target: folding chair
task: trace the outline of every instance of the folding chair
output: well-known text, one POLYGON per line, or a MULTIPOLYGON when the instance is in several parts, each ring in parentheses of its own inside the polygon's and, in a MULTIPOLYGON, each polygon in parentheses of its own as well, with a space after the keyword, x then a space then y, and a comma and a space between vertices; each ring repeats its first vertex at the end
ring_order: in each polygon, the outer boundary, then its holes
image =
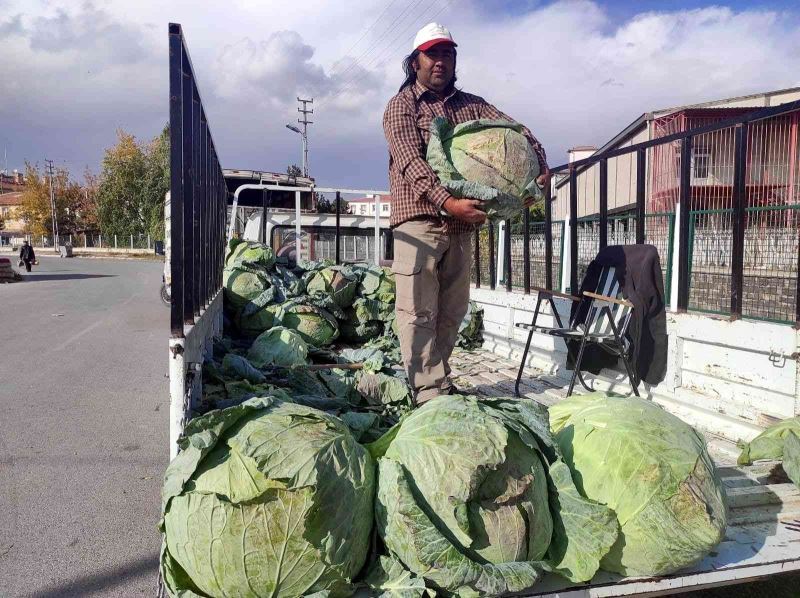
POLYGON ((601 269, 595 292, 584 291, 580 297, 539 288, 534 289, 538 295, 535 311, 531 324, 517 323, 517 327, 530 330, 515 384, 515 395, 520 396, 519 387, 534 331, 563 339, 580 342, 567 395, 571 396, 577 378, 583 387, 590 391, 593 391, 585 382, 581 373, 581 365, 586 345, 591 343, 622 359, 635 396, 639 396, 638 389, 639 382, 629 362, 632 346, 627 334, 634 305, 623 298, 613 265, 601 269), (579 304, 574 311, 568 326, 564 326, 554 302, 555 298, 570 300, 579 304), (543 301, 549 301, 557 327, 538 326, 537 321, 543 301))

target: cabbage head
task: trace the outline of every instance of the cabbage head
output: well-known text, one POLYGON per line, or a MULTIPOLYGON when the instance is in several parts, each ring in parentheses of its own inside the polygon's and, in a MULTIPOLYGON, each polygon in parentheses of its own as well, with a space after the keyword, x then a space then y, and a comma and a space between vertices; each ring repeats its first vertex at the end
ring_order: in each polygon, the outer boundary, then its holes
POLYGON ((788 476, 796 485, 800 486, 800 417, 794 417, 779 422, 769 427, 748 443, 744 445, 738 460, 739 465, 751 464, 755 460, 767 459, 782 461, 783 468, 788 476))
POLYGON ((307 362, 308 346, 299 333, 286 327, 277 326, 262 333, 255 339, 248 352, 247 358, 254 367, 259 368, 272 365, 285 366, 301 365, 307 362))
POLYGON ((225 268, 223 271, 223 284, 225 297, 234 309, 242 309, 247 303, 256 299, 270 287, 270 280, 266 274, 256 270, 236 268, 225 268))
POLYGON ((370 544, 374 490, 374 464, 368 452, 356 442, 342 421, 322 411, 270 397, 259 397, 227 409, 211 412, 188 423, 180 442, 181 451, 167 469, 162 490, 163 532, 161 571, 171 596, 295 597, 324 591, 330 596, 345 596, 351 593, 350 581, 363 567, 370 544))
POLYGON ((317 347, 329 345, 338 337, 339 333, 337 322, 335 318, 325 310, 316 306, 293 302, 289 302, 282 305, 276 314, 282 326, 296 330, 306 342, 317 347))
POLYGON ((484 201, 483 207, 490 220, 504 220, 520 214, 523 209, 523 202, 528 197, 543 198, 543 190, 535 183, 540 171, 538 160, 519 124, 502 120, 473 120, 453 126, 443 116, 433 119, 426 158, 444 186, 454 197, 468 197, 484 201))
POLYGON ((340 324, 340 330, 342 339, 349 342, 362 343, 383 333, 384 327, 384 322, 391 319, 393 312, 393 306, 376 300, 362 298, 355 301, 351 307, 345 310, 345 319, 340 324))
POLYGON ((566 461, 573 473, 579 489, 586 497, 609 506, 617 515, 621 531, 618 541, 601 563, 604 569, 625 575, 642 576, 665 575, 697 563, 723 540, 727 520, 724 489, 708 453, 704 439, 690 426, 650 401, 638 398, 612 397, 599 392, 560 401, 550 408, 551 426, 566 461))
POLYGON ((309 295, 321 295, 330 298, 335 305, 342 308, 352 305, 359 283, 359 277, 351 270, 337 266, 333 266, 310 272, 306 282, 306 290, 309 295))
POLYGON ((253 241, 247 241, 240 239, 232 239, 229 243, 228 253, 225 259, 225 266, 230 268, 249 267, 259 268, 266 270, 270 269, 275 263, 275 256, 273 250, 269 246, 253 241))
POLYGON ((237 326, 240 332, 245 336, 256 336, 274 326, 276 321, 275 315, 279 308, 277 304, 268 304, 263 307, 251 302, 246 304, 238 313, 237 326))
POLYGON ((363 266, 363 276, 358 291, 358 296, 364 298, 379 301, 385 303, 394 303, 396 296, 396 287, 394 274, 390 268, 373 265, 368 266, 363 266))
POLYGON ((753 461, 762 459, 779 460, 784 457, 784 445, 787 438, 792 434, 800 439, 800 416, 781 421, 767 428, 750 442, 745 444, 738 460, 739 465, 750 465, 753 461))
POLYGON ((530 400, 482 399, 449 394, 431 400, 405 416, 397 426, 368 447, 374 456, 379 458, 376 516, 378 531, 387 547, 413 573, 423 577, 434 587, 450 592, 489 595, 522 591, 534 585, 544 570, 554 569, 576 582, 592 578, 602 557, 616 540, 616 525, 610 510, 579 497, 565 464, 559 460, 547 424, 547 410, 530 400))

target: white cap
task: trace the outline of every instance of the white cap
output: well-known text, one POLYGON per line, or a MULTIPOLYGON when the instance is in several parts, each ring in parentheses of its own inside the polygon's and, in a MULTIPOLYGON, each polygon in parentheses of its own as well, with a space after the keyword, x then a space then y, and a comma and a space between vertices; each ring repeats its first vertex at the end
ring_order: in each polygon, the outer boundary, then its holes
POLYGON ((412 50, 417 50, 424 51, 439 43, 447 43, 453 46, 457 46, 447 28, 440 24, 433 22, 426 25, 418 31, 414 39, 412 50))

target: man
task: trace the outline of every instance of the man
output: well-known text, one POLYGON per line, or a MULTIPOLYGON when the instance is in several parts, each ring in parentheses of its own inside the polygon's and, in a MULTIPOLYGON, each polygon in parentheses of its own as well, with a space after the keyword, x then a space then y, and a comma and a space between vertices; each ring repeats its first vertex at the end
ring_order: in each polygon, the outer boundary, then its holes
POLYGON ((27 240, 24 240, 21 248, 19 257, 21 262, 23 262, 27 272, 31 272, 31 264, 35 262, 35 254, 32 246, 28 242, 27 240))
MULTIPOLYGON (((403 62, 406 78, 399 92, 389 102, 384 115, 383 124, 389 150, 389 176, 393 202, 391 220, 394 237, 394 259, 392 268, 397 278, 396 314, 404 363, 417 404, 455 391, 450 378, 449 360, 457 338, 459 326, 468 308, 470 280, 471 232, 487 218, 476 199, 454 199, 442 185, 425 159, 432 118, 444 115, 453 125, 479 118, 513 120, 481 98, 455 88, 456 44, 447 28, 431 22, 416 34, 412 52, 403 62)), ((539 160, 541 176, 536 181, 543 187, 549 183, 549 173, 544 150, 527 128, 523 130, 539 160)))

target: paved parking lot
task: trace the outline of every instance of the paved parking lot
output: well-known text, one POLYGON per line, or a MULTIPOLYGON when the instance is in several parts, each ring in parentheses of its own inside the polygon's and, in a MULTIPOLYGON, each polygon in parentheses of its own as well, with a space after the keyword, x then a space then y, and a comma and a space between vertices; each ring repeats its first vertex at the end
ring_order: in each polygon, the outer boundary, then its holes
POLYGON ((165 377, 167 362, 168 310, 159 299, 161 263, 154 261, 43 257, 33 273, 20 283, 0 285, 0 491, 0 592, 1 596, 121 596, 154 595, 160 539, 156 527, 159 514, 160 477, 168 461, 168 383, 165 377))

